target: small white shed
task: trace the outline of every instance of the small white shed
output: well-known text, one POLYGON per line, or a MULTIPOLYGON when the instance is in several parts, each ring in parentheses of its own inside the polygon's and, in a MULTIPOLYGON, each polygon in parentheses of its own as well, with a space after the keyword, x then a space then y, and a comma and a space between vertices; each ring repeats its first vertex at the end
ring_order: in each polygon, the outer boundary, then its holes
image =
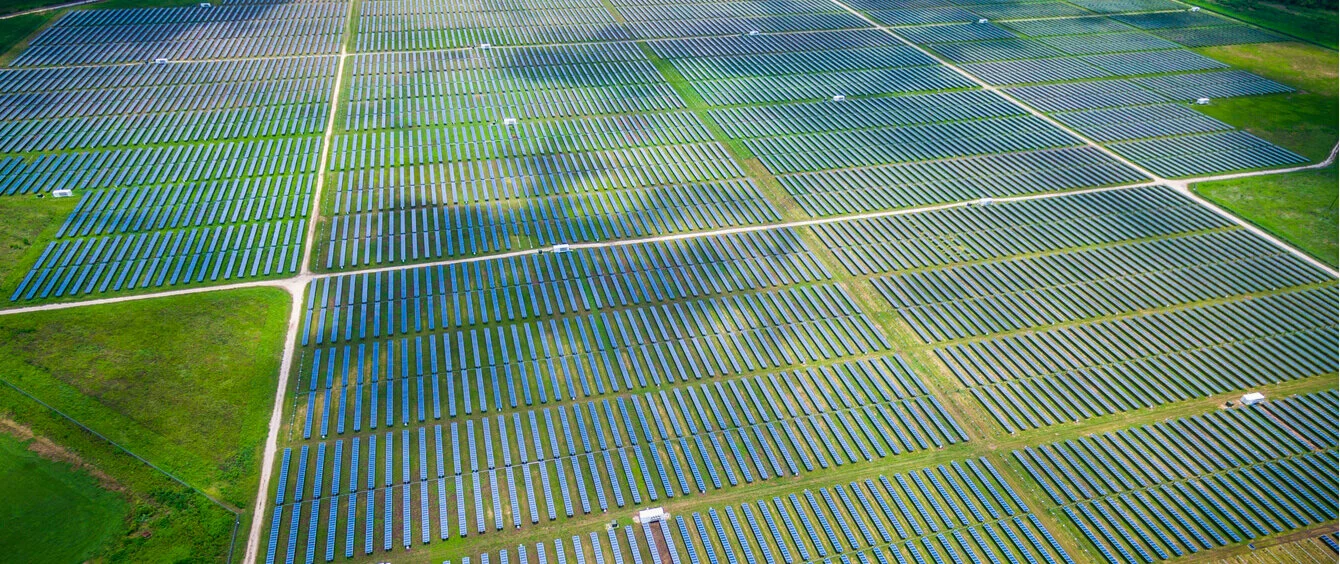
POLYGON ((1240 402, 1245 405, 1254 405, 1263 402, 1266 398, 1264 394, 1257 392, 1253 392, 1243 395, 1240 402))
POLYGON ((636 516, 636 521, 642 524, 654 523, 668 518, 668 514, 660 507, 639 510, 636 516))

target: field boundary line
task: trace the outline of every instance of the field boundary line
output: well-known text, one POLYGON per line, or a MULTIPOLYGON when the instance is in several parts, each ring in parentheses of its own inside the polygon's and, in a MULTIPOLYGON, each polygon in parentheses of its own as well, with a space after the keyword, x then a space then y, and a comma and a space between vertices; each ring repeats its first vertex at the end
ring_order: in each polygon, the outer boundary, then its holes
POLYGON ((242 513, 239 509, 227 504, 190 484, 168 471, 158 466, 126 447, 95 430, 57 408, 36 397, 4 378, 0 378, 0 382, 45 408, 132 457, 161 474, 204 497, 214 504, 234 515, 234 519, 232 536, 230 542, 227 562, 232 563, 236 539, 242 513))

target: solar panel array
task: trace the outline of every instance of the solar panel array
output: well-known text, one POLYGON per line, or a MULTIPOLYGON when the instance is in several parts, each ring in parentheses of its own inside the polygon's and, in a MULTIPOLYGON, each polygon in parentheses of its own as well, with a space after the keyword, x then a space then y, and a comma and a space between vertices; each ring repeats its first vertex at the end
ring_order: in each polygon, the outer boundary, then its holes
POLYGON ((631 36, 640 39, 735 35, 758 33, 773 33, 836 29, 848 29, 869 27, 864 21, 831 2, 822 0, 777 0, 762 2, 737 1, 717 2, 696 1, 614 0, 612 5, 622 20, 631 36))
POLYGON ((564 563, 571 554, 575 562, 681 562, 694 564, 728 562, 813 562, 835 560, 846 562, 978 562, 1020 558, 1032 562, 1073 562, 1072 558, 987 459, 968 459, 896 474, 818 488, 666 518, 655 522, 606 530, 606 534, 579 535, 478 556, 480 562, 546 562, 551 553, 564 563))
POLYGON ((1016 451, 1014 455, 1108 563, 1163 560, 1331 520, 1336 513, 1336 459, 1334 415, 1338 400, 1332 391, 1272 401, 1265 405, 1211 413, 1016 451))
POLYGON ((1069 3, 965 2, 853 3, 887 31, 833 2, 814 0, 717 3, 565 0, 559 4, 468 2, 225 2, 216 6, 72 11, 36 37, 0 75, 0 194, 29 194, 71 188, 84 200, 10 300, 53 299, 292 274, 300 266, 315 177, 325 177, 313 266, 334 271, 448 259, 571 243, 673 234, 776 222, 792 211, 824 216, 1140 182, 1146 176, 974 81, 1005 84, 1012 95, 1159 175, 1182 176, 1300 163, 1302 157, 1176 103, 1196 98, 1281 93, 1291 89, 1180 48, 1158 33, 1208 33, 1254 41, 1249 28, 1169 2, 1069 3), (323 143, 342 41, 354 52, 343 59, 350 72, 330 143, 323 143), (765 196, 758 174, 776 177, 786 195, 765 196), (751 172, 737 157, 757 156, 768 172, 751 172), (940 56, 969 74, 938 63, 940 56))
POLYGON ((54 66, 182 60, 225 59, 333 54, 339 51, 347 19, 348 1, 323 1, 231 3, 226 5, 74 11, 64 14, 54 24, 38 33, 27 48, 11 63, 16 66, 54 66))
MULTIPOLYGON (((877 327, 838 315, 779 314, 779 320, 819 323, 807 337, 749 312, 783 311, 805 302, 841 309, 847 297, 796 232, 777 230, 323 278, 308 288, 293 447, 266 531, 273 562, 325 545, 327 558, 357 557, 530 527, 722 491, 962 442, 968 435, 898 357, 886 356, 877 327), (285 501, 285 492, 302 491, 312 474, 373 476, 347 490, 285 501), (761 336, 724 332, 705 340, 701 319, 741 322, 761 336), (319 452, 357 448, 363 458, 330 461, 319 452), (846 327, 831 336, 820 327, 846 327), (812 361, 823 368, 794 369, 812 361)), ((1170 189, 1152 186, 819 225, 812 229, 849 273, 869 280, 928 342, 972 340, 936 352, 1006 431, 1037 427, 1325 373, 1336 330, 1327 308, 1336 302, 1333 280, 1170 189), (959 285, 955 298, 945 293, 965 280, 990 281, 993 274, 1022 288, 959 285), (964 306, 950 313, 924 313, 965 299, 993 305, 964 306), (1222 296, 1281 291, 1279 295, 1221 302, 1222 296), (1213 287, 1181 280, 1194 272, 1213 287), (1035 327, 1036 334, 989 337, 1035 327)), ((939 533, 894 534, 892 522, 879 522, 878 497, 894 490, 915 499, 919 491, 873 481, 796 494, 799 505, 750 504, 699 514, 702 530, 654 525, 611 540, 601 535, 526 548, 525 556, 644 550, 637 558, 790 560, 803 550, 873 559, 966 558, 1032 548, 1038 561, 1066 561, 1033 518, 954 522, 953 499, 926 501, 950 527, 939 533), (808 519, 812 545, 786 544, 784 519, 791 519, 801 540, 808 519), (674 544, 677 538, 717 540, 712 548, 674 544)), ((909 474, 905 487, 947 496, 972 490, 916 481, 951 475, 909 474)))
POLYGON ((1188 232, 1217 230, 1229 227, 1231 222, 1167 187, 1148 187, 1096 192, 978 206, 967 206, 903 215, 839 222, 817 226, 814 231, 849 273, 862 276, 916 270, 1101 245, 1188 232))
MULTIPOLYGON (((13 197, 73 189, 80 201, 9 298, 23 300, 83 296, 135 289, 155 289, 296 273, 300 259, 337 64, 333 56, 95 66, 0 69, 0 152, 0 193, 13 197)), ((102 11, 64 17, 92 22, 120 18, 121 11, 102 11)), ((135 21, 152 22, 161 16, 136 12, 135 21)))
MULTIPOLYGON (((404 522, 394 509, 395 522, 372 536, 391 535, 396 546, 408 546, 488 533, 731 488, 961 442, 967 437, 899 357, 885 357, 812 369, 628 395, 493 416, 438 422, 436 414, 408 422, 411 428, 394 431, 394 404, 401 400, 388 388, 386 436, 380 436, 375 410, 366 436, 359 433, 360 408, 351 409, 353 439, 328 440, 297 454, 297 475, 281 475, 282 491, 302 491, 305 472, 359 475, 358 459, 328 464, 319 453, 347 443, 375 458, 379 439, 388 457, 384 481, 374 458, 367 458, 368 489, 351 482, 346 504, 361 496, 365 503, 389 508, 411 489, 422 493, 424 505, 404 522), (421 540, 417 531, 433 531, 421 540), (415 532, 402 538, 402 528, 415 532)), ((357 543, 360 515, 337 512, 325 526, 308 526, 308 518, 289 518, 288 527, 298 529, 297 546, 327 530, 370 554, 383 544, 371 537, 357 543)), ((291 501, 312 514, 312 525, 322 522, 320 481, 305 505, 300 494, 291 501)), ((278 519, 271 524, 272 540, 286 528, 278 519)), ((369 402, 354 400, 354 406, 378 404, 375 393, 369 402)), ((282 495, 275 502, 284 515, 282 495)), ((345 494, 336 485, 330 495, 345 494)))
MULTIPOLYGON (((921 45, 987 83, 1009 87, 1008 92, 1046 112, 1053 99, 1065 102, 1067 110, 1289 91, 1285 86, 1244 73, 1201 87, 1173 91, 1157 85, 1172 73, 1199 73, 1227 68, 1222 63, 1180 48, 1280 40, 1278 36, 1202 12, 1190 12, 1177 2, 980 2, 918 1, 898 10, 897 4, 856 2, 852 4, 911 42, 921 45), (1123 80, 1119 77, 1144 77, 1154 75, 1152 79, 1123 80), (1089 83, 1096 78, 1112 82, 1089 83), (1042 83, 1048 86, 1016 86, 1042 83)), ((1229 127, 1220 123, 1216 129, 1200 130, 1154 127, 1124 130, 1120 138, 1100 139, 1123 156, 1160 175, 1175 177, 1301 163, 1306 159, 1242 132, 1229 137, 1208 134, 1229 127)), ((1124 123, 1116 115, 1108 114, 1110 127, 1124 123)), ((1057 114, 1059 120, 1067 123, 1068 116, 1057 114)))
POLYGON ((1331 276, 1249 231, 1234 231, 1174 236, 1154 241, 1130 243, 1029 258, 1007 259, 877 278, 873 283, 918 333, 929 340, 944 341, 1147 310, 1326 282, 1331 276))
POLYGON ((503 46, 597 42, 630 39, 627 32, 597 0, 580 0, 501 2, 474 0, 435 0, 419 2, 406 2, 391 0, 360 1, 356 18, 358 29, 355 45, 359 52, 448 49, 477 46, 485 43, 503 46))
POLYGON ((368 447, 403 471, 347 494, 357 508, 328 514, 319 499, 277 499, 269 539, 279 560, 322 538, 344 538, 347 555, 482 534, 740 486, 962 442, 967 435, 900 358, 885 356, 889 342, 793 230, 772 230, 523 256, 395 271, 319 278, 308 288, 303 327, 297 442, 283 491, 304 489, 303 465, 324 464, 323 474, 355 475, 357 462, 320 459, 320 450, 358 448, 368 465, 368 447))
POLYGON ((1328 313, 1336 303, 1335 288, 1330 287, 1100 322, 950 347, 939 353, 1001 425, 1010 431, 1058 424, 1333 372, 1336 321, 1328 313))
MULTIPOLYGON (((454 416, 454 390, 460 387, 460 400, 469 405, 472 395, 482 404, 514 404, 533 391, 544 399, 544 382, 555 398, 599 395, 614 391, 636 387, 777 368, 886 350, 889 346, 880 332, 838 285, 819 285, 751 294, 694 300, 681 304, 654 305, 543 321, 512 323, 497 327, 451 330, 439 336, 394 339, 380 343, 385 365, 373 369, 390 377, 398 370, 406 378, 412 361, 416 375, 441 372, 446 381, 445 411, 454 416), (494 384, 472 388, 466 375, 494 384), (521 380, 516 392, 513 388, 513 379, 521 380)), ((333 371, 325 370, 328 391, 333 371)), ((422 400, 426 391, 420 386, 417 396, 422 400)), ((357 379, 346 372, 340 378, 346 378, 357 379)), ((325 355, 328 363, 335 351, 325 355)))
POLYGON ((1079 147, 1084 143, 995 94, 977 90, 971 80, 889 34, 871 30, 650 41, 650 48, 674 66, 712 109, 707 114, 731 138, 738 139, 770 170, 807 213, 818 216, 887 209, 982 197, 1026 194, 1045 186, 1075 188, 1134 182, 1143 177, 1105 154, 1079 147), (1057 171, 1045 166, 1049 161, 1078 160, 1072 169, 1057 171), (865 96, 909 93, 905 96, 844 100, 848 96, 865 96))
POLYGON ((308 288, 302 344, 328 345, 442 329, 515 322, 545 317, 672 302, 825 281, 832 276, 792 230, 779 230, 686 240, 642 243, 563 254, 537 254, 494 260, 376 273, 328 277, 313 281, 308 288))
POLYGON ((261 525, 266 564, 458 555, 569 529, 561 539, 482 555, 481 562, 1067 562, 1084 541, 1112 561, 1161 559, 1323 522, 1334 507, 1333 391, 1047 445, 976 460, 969 434, 1013 433, 1334 373, 1335 278, 1146 175, 1103 148, 1165 178, 1303 163, 1303 158, 1194 110, 1193 100, 1293 91, 1186 49, 1279 37, 1169 0, 774 0, 712 2, 688 0, 366 0, 361 2, 237 0, 210 7, 77 11, 58 19, 0 72, 0 193, 13 197, 73 188, 80 200, 10 299, 36 300, 296 274, 310 221, 318 221, 307 285, 281 448, 261 525), (737 227, 975 200, 971 205, 792 228, 735 231, 737 227), (601 522, 658 504, 689 509, 664 521, 593 529, 601 522), (710 230, 724 233, 491 257, 498 252, 710 230), (1140 186, 1002 203, 989 198, 1134 184, 1140 186), (1064 531, 1023 501, 1032 496, 1072 520, 1064 531), (1031 474, 1046 497, 1010 485, 1031 474))
POLYGON ((1237 70, 1224 75, 1227 65, 1181 47, 1277 41, 1280 37, 1171 2, 1167 5, 1096 3, 1072 3, 1107 15, 1071 14, 1053 16, 1009 15, 996 22, 956 24, 960 28, 992 26, 1001 30, 993 34, 974 33, 970 42, 964 34, 949 34, 954 25, 942 25, 939 33, 928 32, 926 27, 907 28, 913 39, 924 36, 929 47, 989 83, 1005 86, 1010 94, 1066 124, 1081 121, 1086 125, 1075 129, 1161 177, 1182 177, 1303 163, 1305 158, 1183 107, 1174 119, 1154 118, 1157 113, 1171 111, 1163 103, 1292 91, 1287 86, 1237 70), (1102 135, 1092 137, 1089 131, 1100 128, 1102 135), (1132 121, 1144 122, 1142 127, 1129 127, 1132 121), (1186 119, 1198 122, 1189 128, 1186 119))
POLYGON ((815 231, 851 274, 866 276, 910 328, 926 343, 945 344, 936 354, 1007 431, 1040 427, 1330 372, 1329 353, 1337 344, 1327 304, 1335 303, 1334 276, 1288 253, 1167 188, 1153 187, 996 204, 825 225, 815 231), (1232 301, 1165 311, 1160 310, 1228 299, 1232 301), (1244 302, 1240 296, 1265 293, 1277 294, 1244 302))
POLYGON ((636 46, 628 43, 595 43, 450 51, 359 55, 353 59, 354 74, 345 134, 335 137, 330 162, 334 215, 322 246, 325 268, 336 269, 440 259, 566 243, 650 236, 777 221, 777 212, 693 112, 640 114, 684 108, 683 101, 636 46))

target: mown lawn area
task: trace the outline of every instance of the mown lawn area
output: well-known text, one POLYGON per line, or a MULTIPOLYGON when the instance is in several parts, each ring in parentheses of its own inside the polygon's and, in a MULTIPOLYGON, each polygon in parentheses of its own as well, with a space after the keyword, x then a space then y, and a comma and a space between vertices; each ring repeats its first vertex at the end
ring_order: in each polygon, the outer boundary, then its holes
POLYGON ((250 503, 278 375, 289 304, 288 294, 276 289, 260 288, 161 298, 0 317, 0 374, 11 382, 202 489, 240 506, 250 503))
POLYGON ((77 198, 37 198, 33 196, 2 196, 0 200, 0 243, 0 304, 6 304, 13 291, 46 245, 54 236, 60 225, 77 204, 77 198))
POLYGON ((88 561, 121 536, 129 505, 119 493, 108 488, 87 471, 40 454, 42 443, 31 438, 23 439, 0 431, 0 501, 0 545, 9 555, 21 555, 24 562, 39 563, 63 563, 88 561))
POLYGON ((1327 168, 1277 175, 1271 175, 1197 184, 1193 189, 1216 203, 1290 242, 1334 267, 1339 265, 1337 242, 1337 198, 1340 181, 1337 166, 1333 164, 1327 168))

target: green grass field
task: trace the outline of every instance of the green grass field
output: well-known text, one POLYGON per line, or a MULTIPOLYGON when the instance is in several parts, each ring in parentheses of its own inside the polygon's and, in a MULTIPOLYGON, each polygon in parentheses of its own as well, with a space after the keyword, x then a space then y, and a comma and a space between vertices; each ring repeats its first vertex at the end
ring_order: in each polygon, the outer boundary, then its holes
POLYGON ((0 317, 0 371, 9 380, 203 489, 240 506, 248 504, 254 492, 255 475, 277 378, 289 301, 287 294, 275 289, 250 289, 0 317))
POLYGON ((21 554, 26 562, 43 563, 79 562, 89 560, 120 535, 128 516, 128 504, 120 494, 105 488, 87 471, 73 468, 71 464, 49 459, 30 447, 40 443, 0 433, 0 498, 7 501, 0 505, 0 544, 13 554, 21 554))
MULTIPOLYGON (((50 440, 78 458, 81 462, 112 478, 121 488, 116 497, 121 500, 121 508, 116 515, 104 519, 91 514, 81 530, 68 522, 68 513, 62 513, 58 519, 45 519, 39 509, 14 506, 25 515, 20 523, 5 526, 10 536, 0 542, 7 550, 26 539, 41 539, 49 530, 64 535, 64 543, 87 547, 87 555, 36 553, 38 561, 49 556, 59 562, 82 561, 86 558, 108 562, 216 562, 224 560, 228 552, 234 518, 233 514, 177 483, 6 386, 0 386, 0 416, 17 421, 40 436, 50 440), (109 535, 91 525, 108 521, 117 525, 109 535), (83 530, 88 536, 76 535, 83 530)), ((106 489, 91 480, 79 482, 81 495, 98 500, 106 489)), ((53 488, 53 495, 44 497, 43 502, 61 503, 59 490, 53 488)), ((6 491, 0 493, 6 500, 17 499, 6 491)))
POLYGON ((1337 94, 1337 53, 1317 46, 1294 42, 1215 47, 1198 49, 1200 53, 1261 76, 1284 83, 1299 90, 1294 93, 1265 96, 1253 96, 1213 100, 1210 105, 1196 108, 1208 114, 1314 160, 1323 160, 1337 140, 1338 99, 1337 94))
POLYGON ((1279 2, 1248 0, 1184 0, 1189 3, 1203 7, 1261 27, 1286 34, 1335 49, 1337 48, 1337 13, 1334 9, 1328 10, 1306 7, 1279 2))
POLYGON ((1303 250, 1333 266, 1339 265, 1336 228, 1337 222, 1337 186, 1340 180, 1336 164, 1324 169, 1212 182, 1195 185, 1194 190, 1220 205, 1294 244, 1303 250))
MULTIPOLYGON (((0 372, 4 379, 193 485, 234 506, 246 509, 253 501, 269 412, 273 400, 289 306, 288 294, 274 289, 246 289, 0 317, 0 372)), ((101 545, 100 557, 113 562, 217 561, 226 556, 234 515, 8 387, 0 385, 0 414, 55 442, 125 486, 115 542, 106 542, 107 533, 79 535, 90 540, 79 550, 94 551, 101 545)), ((77 529, 55 527, 30 518, 30 529, 74 534, 77 529)), ((53 555, 59 561, 83 560, 53 555)))
POLYGON ((77 204, 77 198, 56 199, 27 196, 0 196, 0 217, 5 218, 0 224, 0 293, 0 300, 6 301, 28 269, 55 234, 61 223, 77 204))
MULTIPOLYGON (((1205 48, 1197 51, 1235 66, 1297 88, 1297 93, 1215 100, 1209 105, 1198 109, 1316 161, 1324 160, 1340 136, 1337 79, 1337 52, 1316 46, 1294 42, 1205 48)), ((1331 265, 1337 265, 1336 222, 1337 168, 1333 166, 1324 170, 1206 183, 1192 187, 1211 200, 1279 236, 1331 265)))

